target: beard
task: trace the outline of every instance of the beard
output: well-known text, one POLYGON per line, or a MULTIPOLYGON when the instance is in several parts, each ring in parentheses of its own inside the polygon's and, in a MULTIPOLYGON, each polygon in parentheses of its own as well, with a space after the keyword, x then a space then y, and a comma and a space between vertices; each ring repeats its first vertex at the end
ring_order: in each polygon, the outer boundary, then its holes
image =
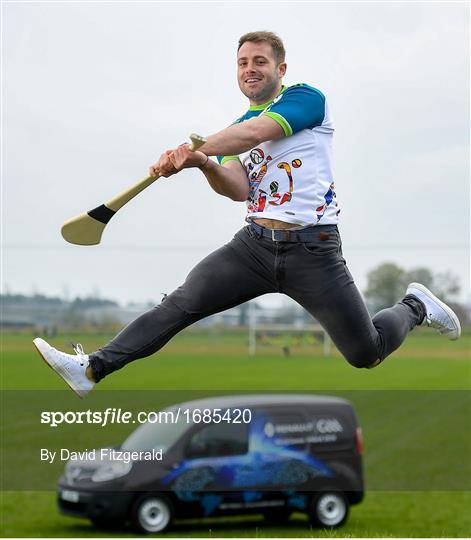
POLYGON ((256 90, 247 90, 239 81, 239 87, 241 91, 247 98, 263 102, 269 100, 273 95, 278 87, 279 81, 277 77, 273 77, 266 81, 263 87, 256 90))

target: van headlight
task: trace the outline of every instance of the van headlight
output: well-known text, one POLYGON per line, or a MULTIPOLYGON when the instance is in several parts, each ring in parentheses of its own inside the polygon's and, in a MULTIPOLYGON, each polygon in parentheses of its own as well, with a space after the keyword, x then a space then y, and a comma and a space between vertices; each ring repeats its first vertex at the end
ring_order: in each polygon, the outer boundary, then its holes
POLYGON ((114 461, 102 465, 96 470, 92 476, 91 480, 95 482, 100 482, 112 480, 127 475, 130 471, 132 467, 132 462, 127 463, 122 461, 114 461))
POLYGON ((75 482, 82 476, 83 472, 82 468, 74 462, 70 461, 66 464, 64 473, 66 479, 69 484, 73 484, 75 482))

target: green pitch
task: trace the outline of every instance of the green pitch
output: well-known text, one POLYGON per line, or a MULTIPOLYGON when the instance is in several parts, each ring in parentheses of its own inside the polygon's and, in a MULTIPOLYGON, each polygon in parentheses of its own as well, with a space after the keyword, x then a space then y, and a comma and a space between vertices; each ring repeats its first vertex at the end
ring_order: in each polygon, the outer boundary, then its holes
MULTIPOLYGON (((365 501, 352 509, 347 526, 335 532, 312 530, 301 514, 295 514, 288 527, 269 526, 259 517, 181 522, 166 536, 307 537, 356 537, 383 536, 387 537, 428 536, 469 537, 471 533, 470 502, 469 481, 470 470, 470 412, 464 392, 448 392, 444 406, 434 410, 427 422, 414 423, 414 414, 419 414, 418 407, 406 399, 397 400, 397 396, 414 396, 400 390, 432 390, 469 391, 471 380, 470 335, 453 344, 431 332, 414 332, 399 351, 375 370, 354 370, 335 351, 330 358, 323 357, 320 343, 307 347, 292 347, 290 358, 284 358, 280 347, 262 347, 254 358, 247 355, 247 335, 243 333, 218 335, 188 331, 176 338, 157 355, 134 363, 101 383, 97 390, 209 390, 221 393, 255 391, 304 391, 343 395, 352 390, 361 424, 375 427, 365 434, 365 461, 367 489, 365 501), (413 485, 420 486, 421 478, 436 486, 451 486, 449 491, 425 489, 418 491, 378 490, 381 485, 392 486, 407 482, 410 478, 413 485), (426 443, 433 447, 421 462, 403 459, 404 470, 395 470, 395 459, 426 443), (382 442, 392 430, 401 434, 385 447, 382 442), (457 443, 449 447, 444 443, 446 434, 453 434, 457 443), (384 390, 373 394, 374 400, 368 399, 370 390, 384 390)), ((55 494, 51 492, 3 492, 1 535, 13 537, 42 537, 133 536, 129 531, 97 531, 86 521, 60 516, 55 507, 55 494)), ((39 359, 30 342, 34 336, 3 334, 1 346, 2 358, 1 370, 3 389, 64 389, 63 382, 39 359)), ((81 342, 86 350, 93 350, 105 342, 109 336, 70 336, 57 336, 50 343, 65 350, 69 341, 81 342)), ((433 408, 433 404, 421 403, 420 406, 433 408)), ((2 418, 8 429, 8 418, 2 418)))

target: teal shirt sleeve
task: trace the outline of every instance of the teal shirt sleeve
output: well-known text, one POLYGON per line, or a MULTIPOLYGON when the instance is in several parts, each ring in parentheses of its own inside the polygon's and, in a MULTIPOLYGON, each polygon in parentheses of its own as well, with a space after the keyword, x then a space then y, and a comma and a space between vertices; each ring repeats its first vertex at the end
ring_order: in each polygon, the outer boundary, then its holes
POLYGON ((311 129, 322 124, 325 116, 325 96, 318 90, 306 84, 300 84, 289 87, 274 104, 269 107, 263 114, 273 118, 283 129, 285 136, 290 136, 304 129, 311 129))

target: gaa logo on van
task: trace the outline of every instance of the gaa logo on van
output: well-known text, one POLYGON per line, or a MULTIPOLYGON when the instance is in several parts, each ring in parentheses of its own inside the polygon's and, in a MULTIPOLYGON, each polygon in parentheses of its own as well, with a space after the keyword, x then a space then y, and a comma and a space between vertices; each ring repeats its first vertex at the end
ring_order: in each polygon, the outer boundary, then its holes
POLYGON ((316 428, 318 432, 323 434, 326 433, 336 433, 343 432, 343 428, 337 419, 333 418, 331 419, 319 419, 316 423, 316 428))
POLYGON ((276 431, 275 428, 275 426, 270 422, 269 422, 265 424, 264 428, 264 432, 266 436, 270 438, 274 436, 276 431))

